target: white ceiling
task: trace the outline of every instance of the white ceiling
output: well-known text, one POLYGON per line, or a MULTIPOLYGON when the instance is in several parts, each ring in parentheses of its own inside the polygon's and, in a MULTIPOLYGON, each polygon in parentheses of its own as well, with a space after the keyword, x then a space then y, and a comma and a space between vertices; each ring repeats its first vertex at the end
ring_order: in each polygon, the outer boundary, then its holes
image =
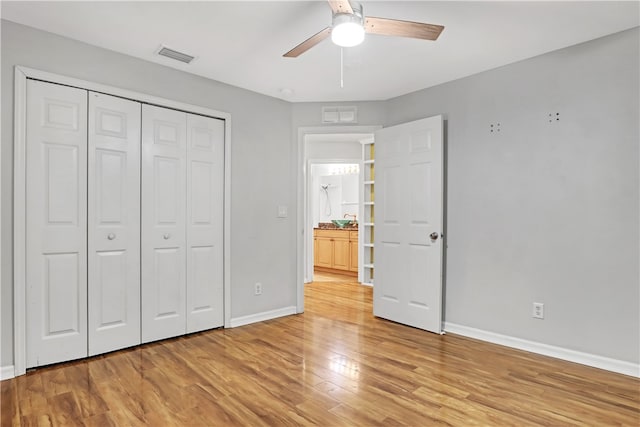
POLYGON ((327 1, 258 1, 160 2, 150 1, 128 2, 1 2, 2 18, 261 93, 295 102, 325 101, 383 100, 637 26, 639 22, 639 1, 614 2, 610 1, 593 2, 451 1, 441 2, 419 1, 362 1, 365 15, 409 20, 444 25, 445 29, 437 42, 369 35, 362 45, 344 50, 344 88, 340 88, 340 49, 327 40, 297 58, 282 58, 285 52, 330 24, 331 14, 327 1), (161 44, 197 56, 196 60, 188 66, 154 54, 161 44))

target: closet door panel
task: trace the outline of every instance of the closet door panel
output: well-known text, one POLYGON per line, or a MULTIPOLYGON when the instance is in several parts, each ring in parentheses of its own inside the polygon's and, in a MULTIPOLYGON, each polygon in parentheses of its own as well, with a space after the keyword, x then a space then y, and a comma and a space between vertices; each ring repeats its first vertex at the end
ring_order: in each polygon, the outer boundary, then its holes
POLYGON ((187 119, 187 332, 191 332, 223 326, 223 211, 224 171, 224 120, 188 114, 187 119))
POLYGON ((186 220, 186 114, 177 111, 143 104, 142 123, 143 158, 142 165, 142 341, 147 342, 184 334, 186 330, 186 229, 186 220))
POLYGON ((90 356, 135 345, 141 343, 140 326, 140 169, 141 103, 102 94, 89 92, 89 105, 88 219, 89 223, 88 256, 89 283, 88 287, 89 331, 88 347, 90 356))
POLYGON ((87 356, 87 269, 86 256, 87 234, 86 212, 87 140, 87 91, 38 81, 27 80, 26 167, 26 232, 27 368, 34 367, 87 356))

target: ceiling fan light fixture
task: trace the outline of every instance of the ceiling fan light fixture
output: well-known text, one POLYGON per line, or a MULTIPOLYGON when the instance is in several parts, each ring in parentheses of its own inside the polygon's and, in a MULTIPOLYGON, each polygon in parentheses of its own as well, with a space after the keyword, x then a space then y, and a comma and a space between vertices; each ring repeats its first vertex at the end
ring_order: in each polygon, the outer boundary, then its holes
POLYGON ((360 44, 364 41, 365 33, 363 12, 361 4, 352 3, 353 13, 334 13, 331 32, 331 38, 334 44, 343 47, 352 47, 360 44))
POLYGON ((331 37, 334 44, 343 47, 351 47, 356 46, 362 43, 364 39, 365 33, 364 27, 356 22, 347 21, 349 22, 343 22, 333 26, 331 33, 331 37))
POLYGON ((299 56, 331 36, 333 43, 342 47, 351 47, 360 44, 364 39, 365 33, 388 36, 403 37, 426 40, 437 40, 440 34, 444 30, 444 26, 389 18, 367 17, 365 22, 362 5, 354 0, 327 0, 333 12, 332 19, 332 25, 323 29, 285 53, 282 57, 294 58, 299 56))

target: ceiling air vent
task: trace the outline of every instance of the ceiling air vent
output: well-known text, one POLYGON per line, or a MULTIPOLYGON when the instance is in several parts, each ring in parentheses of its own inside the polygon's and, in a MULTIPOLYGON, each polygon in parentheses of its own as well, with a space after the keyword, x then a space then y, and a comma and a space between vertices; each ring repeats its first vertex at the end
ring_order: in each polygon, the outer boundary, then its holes
POLYGON ((169 48, 163 45, 158 52, 157 51, 158 55, 164 56, 181 62, 189 64, 196 57, 174 50, 169 48))
POLYGON ((322 123, 357 123, 357 107, 353 106, 346 107, 322 107, 322 123))

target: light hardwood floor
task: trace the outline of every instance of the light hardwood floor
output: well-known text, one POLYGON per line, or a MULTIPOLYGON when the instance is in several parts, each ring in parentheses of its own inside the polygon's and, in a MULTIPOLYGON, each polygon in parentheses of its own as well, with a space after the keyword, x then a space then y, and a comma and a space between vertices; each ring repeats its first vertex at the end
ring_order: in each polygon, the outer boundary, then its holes
POLYGON ((93 425, 210 426, 243 425, 250 426, 311 425, 334 426, 531 425, 588 425, 593 426, 640 425, 640 380, 633 378, 452 335, 439 336, 372 317, 372 289, 355 283, 337 282, 319 275, 316 282, 306 287, 306 313, 233 329, 210 331, 142 346, 84 360, 47 367, 1 383, 1 425, 93 425))

